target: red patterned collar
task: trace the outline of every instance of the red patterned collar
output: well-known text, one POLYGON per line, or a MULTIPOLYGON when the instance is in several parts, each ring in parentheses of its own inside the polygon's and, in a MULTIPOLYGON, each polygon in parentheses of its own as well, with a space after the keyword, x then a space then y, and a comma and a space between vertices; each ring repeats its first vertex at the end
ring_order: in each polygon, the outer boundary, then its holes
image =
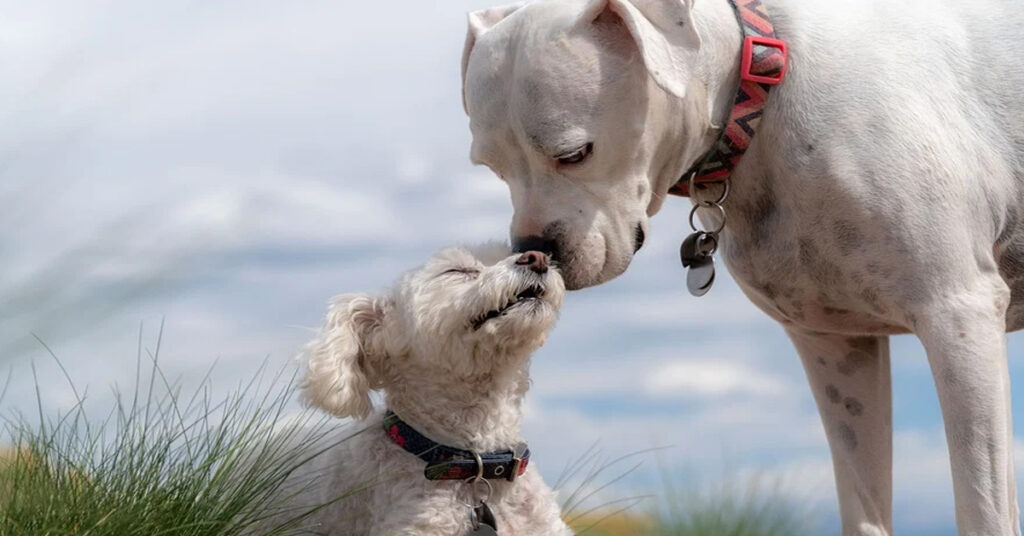
POLYGON ((729 0, 736 12, 744 38, 742 50, 740 80, 736 97, 724 130, 709 152, 690 169, 682 177, 667 193, 688 197, 690 180, 695 184, 723 182, 727 180, 749 146, 762 116, 770 88, 780 83, 785 75, 787 60, 787 45, 777 38, 766 9, 761 0, 729 0))

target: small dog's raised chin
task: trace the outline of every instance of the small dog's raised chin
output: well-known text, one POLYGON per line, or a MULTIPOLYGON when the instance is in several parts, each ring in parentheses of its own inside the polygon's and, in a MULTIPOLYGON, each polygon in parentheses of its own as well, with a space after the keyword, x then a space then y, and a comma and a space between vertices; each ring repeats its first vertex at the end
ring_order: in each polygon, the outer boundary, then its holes
MULTIPOLYGON (((330 449, 312 472, 322 485, 310 487, 326 501, 356 488, 366 488, 317 512, 321 532, 332 535, 465 535, 472 529, 465 480, 429 480, 425 475, 426 462, 400 445, 403 441, 385 429, 382 409, 374 410, 370 395, 372 390, 381 391, 389 409, 410 428, 444 447, 484 454, 516 449, 524 440, 520 437, 521 403, 529 385, 528 367, 532 353, 543 344, 556 319, 564 294, 563 280, 542 252, 511 253, 506 244, 489 244, 473 247, 452 247, 440 251, 420 267, 404 275, 390 291, 382 295, 350 294, 335 298, 323 329, 302 355, 305 371, 302 394, 307 403, 337 416, 358 418, 364 431, 330 449)), ((489 478, 490 500, 501 535, 553 535, 572 534, 563 521, 553 495, 530 463, 518 479, 489 478)))

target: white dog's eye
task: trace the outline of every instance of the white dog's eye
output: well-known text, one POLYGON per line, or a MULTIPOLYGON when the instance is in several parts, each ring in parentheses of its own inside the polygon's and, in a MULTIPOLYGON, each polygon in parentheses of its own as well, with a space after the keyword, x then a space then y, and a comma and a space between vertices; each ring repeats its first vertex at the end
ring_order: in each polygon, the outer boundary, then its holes
POLYGON ((444 271, 439 275, 458 274, 467 275, 475 277, 479 274, 479 270, 470 268, 455 268, 444 271))
POLYGON ((586 158, 590 156, 593 151, 593 143, 588 143, 572 151, 555 157, 559 164, 568 165, 577 164, 583 162, 586 158))

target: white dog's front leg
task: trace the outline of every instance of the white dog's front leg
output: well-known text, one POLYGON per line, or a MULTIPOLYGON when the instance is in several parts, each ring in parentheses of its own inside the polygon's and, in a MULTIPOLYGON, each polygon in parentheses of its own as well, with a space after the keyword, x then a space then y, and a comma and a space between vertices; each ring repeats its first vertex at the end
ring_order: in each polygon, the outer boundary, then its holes
POLYGON ((1015 487, 1009 373, 1006 359, 1005 312, 1009 299, 1009 291, 1000 279, 992 287, 975 292, 939 296, 917 313, 916 332, 926 349, 942 408, 953 476, 957 523, 960 536, 1000 536, 1021 535, 1015 487))
POLYGON ((843 536, 888 536, 892 534, 891 511, 892 436, 891 431, 891 387, 888 339, 884 337, 852 337, 807 333, 791 329, 788 333, 801 357, 831 448, 840 508, 843 536))

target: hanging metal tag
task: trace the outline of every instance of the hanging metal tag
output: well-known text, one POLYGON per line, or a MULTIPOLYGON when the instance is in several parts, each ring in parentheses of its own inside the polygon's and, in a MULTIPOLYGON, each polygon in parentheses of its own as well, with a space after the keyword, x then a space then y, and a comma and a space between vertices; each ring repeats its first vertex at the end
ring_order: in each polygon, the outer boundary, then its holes
MULTIPOLYGON (((687 288, 691 295, 698 297, 705 295, 711 288, 715 280, 715 269, 713 255, 718 249, 720 233, 724 230, 726 223, 726 213, 722 204, 729 195, 729 183, 725 181, 723 190, 716 201, 702 201, 694 204, 689 215, 689 225, 693 231, 682 243, 680 249, 680 259, 683 267, 687 269, 687 288), (702 230, 696 225, 695 217, 698 211, 703 208, 715 211, 717 214, 711 216, 716 223, 715 228, 702 230)), ((691 175, 690 184, 691 196, 696 194, 696 186, 691 175)))
POLYGON ((464 504, 469 508, 470 530, 466 536, 498 536, 496 518, 487 503, 493 493, 493 488, 490 482, 483 477, 484 463, 480 454, 474 451, 473 453, 477 466, 477 476, 464 481, 464 489, 468 489, 471 497, 470 502, 464 504))
POLYGON ((486 502, 482 502, 470 511, 471 530, 466 536, 498 536, 497 523, 493 513, 486 502))
POLYGON ((715 280, 715 271, 714 260, 712 256, 708 255, 691 265, 687 272, 687 287, 692 296, 699 297, 705 295, 711 288, 715 280))
POLYGON ((713 254, 717 249, 717 236, 703 231, 696 231, 687 237, 682 244, 680 250, 680 257, 681 263, 687 270, 687 288, 692 295, 697 297, 702 296, 709 291, 715 280, 715 270, 713 254))

